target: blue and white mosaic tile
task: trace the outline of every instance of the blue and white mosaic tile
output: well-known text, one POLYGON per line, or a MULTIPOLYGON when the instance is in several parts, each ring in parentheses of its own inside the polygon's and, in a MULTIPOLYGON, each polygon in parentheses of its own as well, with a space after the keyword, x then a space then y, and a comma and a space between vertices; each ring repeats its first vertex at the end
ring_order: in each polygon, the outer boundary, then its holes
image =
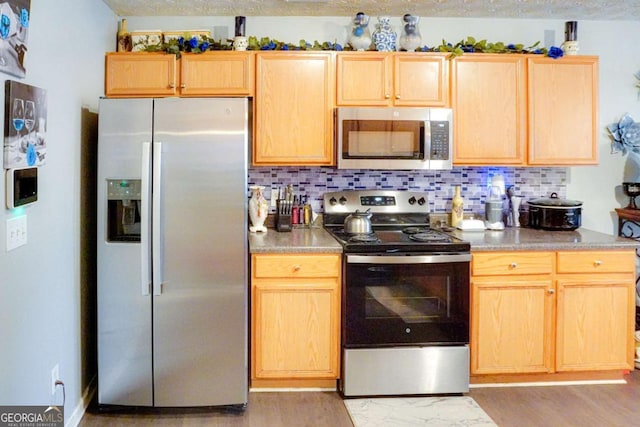
POLYGON ((385 189, 423 191, 428 192, 431 213, 444 213, 450 211, 455 185, 461 185, 462 195, 465 201, 464 213, 484 215, 484 202, 492 175, 499 174, 503 176, 507 187, 514 186, 516 195, 526 200, 543 197, 548 197, 555 192, 561 198, 566 198, 566 168, 461 167, 456 167, 450 170, 405 171, 359 170, 340 170, 328 167, 254 167, 249 169, 249 185, 265 185, 265 197, 271 199, 271 189, 292 185, 295 194, 307 196, 314 212, 323 212, 323 196, 325 192, 360 189, 385 189))

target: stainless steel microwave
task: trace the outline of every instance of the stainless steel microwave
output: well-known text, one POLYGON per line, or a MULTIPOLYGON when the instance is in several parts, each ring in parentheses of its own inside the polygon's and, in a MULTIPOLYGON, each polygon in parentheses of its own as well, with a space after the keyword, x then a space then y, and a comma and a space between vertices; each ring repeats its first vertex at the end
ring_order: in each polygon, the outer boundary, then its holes
POLYGON ((452 110, 445 108, 342 107, 337 109, 337 169, 391 169, 400 170, 423 169, 452 169, 452 110))

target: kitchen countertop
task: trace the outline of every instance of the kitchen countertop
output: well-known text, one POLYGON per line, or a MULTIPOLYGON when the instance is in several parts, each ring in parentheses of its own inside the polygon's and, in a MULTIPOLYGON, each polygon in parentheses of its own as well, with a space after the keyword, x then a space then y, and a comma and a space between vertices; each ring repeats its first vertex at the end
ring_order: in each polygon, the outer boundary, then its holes
POLYGON ((506 228, 500 231, 487 230, 483 231, 467 231, 455 230, 447 233, 471 243, 471 251, 507 251, 530 250, 578 250, 601 249, 626 249, 638 247, 640 242, 630 239, 615 236, 582 228, 570 231, 550 231, 520 227, 518 228, 506 228))
MULTIPOLYGON (((530 250, 558 250, 627 249, 639 247, 640 242, 631 239, 614 236, 582 228, 571 231, 549 231, 526 228, 507 228, 502 231, 467 231, 455 230, 447 233, 464 240, 471 242, 471 251, 507 251, 530 250)), ((290 232, 280 232, 270 228, 267 233, 249 233, 249 253, 342 253, 342 247, 330 234, 320 227, 311 228, 295 228, 290 232)))
POLYGON ((277 230, 269 228, 266 233, 249 233, 249 249, 250 253, 342 253, 342 246, 326 231, 321 227, 313 227, 309 228, 295 228, 290 232, 278 232, 277 230))

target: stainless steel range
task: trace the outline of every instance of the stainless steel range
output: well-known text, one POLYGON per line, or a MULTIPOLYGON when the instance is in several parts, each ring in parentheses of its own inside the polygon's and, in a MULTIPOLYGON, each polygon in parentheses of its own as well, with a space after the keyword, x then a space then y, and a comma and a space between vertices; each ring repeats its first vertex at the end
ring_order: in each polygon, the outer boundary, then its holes
POLYGON ((355 190, 324 194, 324 227, 343 245, 342 314, 342 371, 338 389, 344 397, 388 395, 451 394, 468 392, 469 386, 469 285, 470 244, 429 227, 428 194, 421 192, 376 190, 355 190), (346 233, 343 222, 351 213, 371 212, 371 233, 346 233))

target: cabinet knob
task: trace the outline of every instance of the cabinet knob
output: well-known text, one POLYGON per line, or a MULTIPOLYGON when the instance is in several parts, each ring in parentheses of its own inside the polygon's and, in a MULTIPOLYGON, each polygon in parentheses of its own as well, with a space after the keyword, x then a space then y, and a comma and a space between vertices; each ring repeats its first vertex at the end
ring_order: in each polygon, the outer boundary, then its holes
POLYGON ((297 272, 301 270, 301 266, 300 265, 296 265, 293 267, 293 271, 296 272, 297 272))
POLYGON ((389 94, 385 94, 385 99, 390 99, 390 95, 389 94))
POLYGON ((173 83, 171 83, 167 86, 169 86, 169 88, 175 88, 175 84, 173 83))
POLYGON ((395 97, 395 99, 399 100, 400 99, 400 95, 398 93, 395 97))
POLYGON ((594 262, 594 266, 598 267, 598 266, 602 265, 602 261, 600 260, 595 260, 594 262))
POLYGON ((518 264, 514 262, 512 262, 511 264, 510 262, 509 268, 513 269, 517 268, 518 264))
POLYGON ((183 89, 186 88, 186 84, 182 83, 184 84, 182 84, 179 86, 183 89))
POLYGON ((555 294, 555 289, 548 289, 548 293, 551 295, 555 294))

